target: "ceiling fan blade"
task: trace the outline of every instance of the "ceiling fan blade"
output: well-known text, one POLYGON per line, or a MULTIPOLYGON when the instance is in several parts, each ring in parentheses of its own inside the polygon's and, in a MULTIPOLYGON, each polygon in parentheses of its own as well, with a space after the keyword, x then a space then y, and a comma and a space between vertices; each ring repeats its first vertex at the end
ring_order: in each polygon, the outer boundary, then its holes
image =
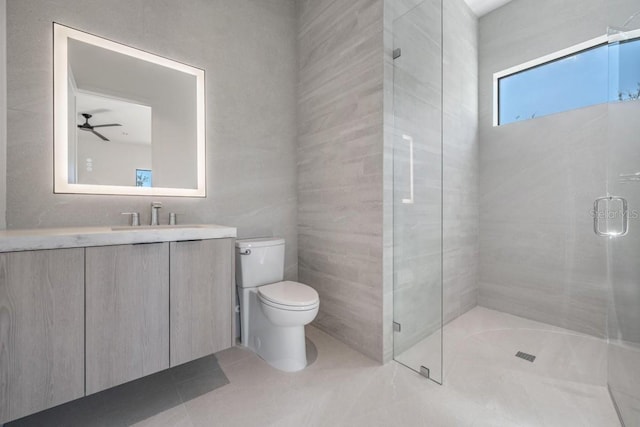
POLYGON ((108 127, 121 126, 123 125, 115 123, 113 124, 109 124, 97 125, 93 126, 93 128, 108 127))
POLYGON ((84 114, 89 114, 93 116, 94 115, 98 114, 112 111, 112 110, 104 108, 98 108, 96 109, 91 110, 87 111, 83 111, 82 113, 78 113, 81 115, 84 114))
POLYGON ((108 139, 101 134, 94 130, 91 130, 91 132, 100 138, 104 141, 109 141, 109 139, 108 139))

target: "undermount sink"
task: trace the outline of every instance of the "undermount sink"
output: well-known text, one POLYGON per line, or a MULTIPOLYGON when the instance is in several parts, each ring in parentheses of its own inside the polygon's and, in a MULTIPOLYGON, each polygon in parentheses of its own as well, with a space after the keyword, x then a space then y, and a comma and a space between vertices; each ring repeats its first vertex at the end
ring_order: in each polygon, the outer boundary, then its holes
POLYGON ((156 225, 152 226, 148 225, 143 225, 139 226, 121 226, 111 227, 111 231, 121 231, 152 230, 156 229, 161 230, 177 229, 198 228, 204 228, 207 226, 201 225, 156 225))

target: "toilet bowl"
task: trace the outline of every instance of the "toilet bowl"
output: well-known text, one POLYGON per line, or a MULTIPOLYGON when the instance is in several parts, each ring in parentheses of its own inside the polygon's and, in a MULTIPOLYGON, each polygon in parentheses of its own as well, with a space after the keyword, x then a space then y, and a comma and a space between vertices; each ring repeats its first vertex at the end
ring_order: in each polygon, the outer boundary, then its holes
POLYGON ((261 308, 267 319, 271 321, 274 325, 288 327, 299 325, 305 325, 313 321, 318 312, 319 304, 319 300, 317 292, 312 288, 306 285, 300 283, 289 281, 285 281, 263 286, 258 288, 258 297, 261 303, 261 308))
POLYGON ((307 366, 304 326, 314 320, 319 310, 319 298, 317 292, 308 285, 291 281, 282 281, 284 270, 284 239, 245 239, 236 241, 236 278, 240 302, 241 324, 241 343, 255 352, 270 365, 280 370, 291 372, 302 370, 307 366))

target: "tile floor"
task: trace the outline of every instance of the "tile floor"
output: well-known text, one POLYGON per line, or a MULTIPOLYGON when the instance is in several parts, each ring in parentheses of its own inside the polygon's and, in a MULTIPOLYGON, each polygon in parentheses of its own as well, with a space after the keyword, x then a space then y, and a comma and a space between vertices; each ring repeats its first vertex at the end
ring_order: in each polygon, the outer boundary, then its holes
MULTIPOLYGON (((113 415, 89 425, 127 425, 126 419, 137 420, 130 425, 145 426, 435 426, 577 426, 620 427, 604 383, 604 344, 601 340, 491 310, 477 307, 445 327, 445 386, 440 386, 395 362, 381 366, 313 327, 307 328, 307 335, 317 353, 312 364, 302 372, 291 374, 276 371, 248 350, 236 347, 216 354, 221 374, 230 382, 209 392, 193 394, 172 406, 158 407, 157 413, 143 417, 113 415), (534 363, 514 358, 517 349, 537 355, 534 363)), ((123 409, 148 413, 144 407, 123 409)), ((55 418, 47 425, 74 425, 57 423, 55 418)), ((420 345, 410 357, 418 358, 420 345)), ((141 399, 140 405, 154 405, 141 399)))
POLYGON ((435 333, 396 357, 398 361, 418 371, 421 365, 429 367, 437 374, 444 359, 444 381, 456 381, 460 376, 460 370, 466 369, 469 362, 474 368, 481 364, 487 369, 515 371, 525 375, 535 375, 552 379, 564 380, 605 387, 607 380, 607 341, 592 336, 481 307, 477 307, 447 324, 444 329, 444 352, 441 360, 441 348, 440 333, 435 333), (537 356, 534 363, 525 363, 521 360, 513 357, 519 351, 537 356), (474 358, 479 358, 478 363, 472 363, 474 358))
MULTIPOLYGON (((227 377, 221 369, 215 356, 212 355, 112 388, 6 424, 6 427, 78 426, 87 427, 110 426, 126 426, 135 425, 140 422, 144 425, 171 425, 171 419, 166 419, 165 412, 169 412, 175 417, 181 412, 168 410, 181 407, 183 403, 197 397, 229 384, 227 377)), ((186 412, 182 412, 183 417, 187 417, 186 412)))

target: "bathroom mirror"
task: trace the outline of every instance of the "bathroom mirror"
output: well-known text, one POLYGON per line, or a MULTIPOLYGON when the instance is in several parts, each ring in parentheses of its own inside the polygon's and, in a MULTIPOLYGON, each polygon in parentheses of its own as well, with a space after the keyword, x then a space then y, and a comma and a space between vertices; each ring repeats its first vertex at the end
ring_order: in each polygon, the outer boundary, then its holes
POLYGON ((54 24, 54 169, 55 173, 54 192, 63 193, 174 196, 205 197, 205 150, 204 71, 181 63, 58 24, 54 24))

